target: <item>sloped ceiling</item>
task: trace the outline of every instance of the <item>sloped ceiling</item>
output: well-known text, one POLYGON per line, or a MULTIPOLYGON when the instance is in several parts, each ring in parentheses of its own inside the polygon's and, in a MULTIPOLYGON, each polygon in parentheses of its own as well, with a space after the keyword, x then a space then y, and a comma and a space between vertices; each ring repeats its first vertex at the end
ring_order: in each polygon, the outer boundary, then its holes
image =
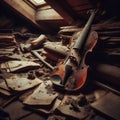
POLYGON ((41 8, 37 8, 37 9, 30 8, 30 6, 22 0, 1 0, 0 2, 6 6, 14 10, 12 11, 15 12, 16 16, 18 15, 19 16, 26 20, 30 24, 34 26, 43 32, 47 32, 49 33, 54 31, 54 32, 59 30, 59 27, 67 25, 71 25, 77 23, 75 22, 79 22, 80 25, 85 23, 89 16, 88 11, 91 9, 99 8, 99 12, 97 15, 95 19, 95 22, 100 22, 101 20, 108 19, 112 17, 120 17, 120 0, 45 0, 47 4, 45 5, 48 5, 41 10, 41 8), (53 14, 50 16, 51 12, 53 14), (37 14, 37 18, 36 16, 37 14))

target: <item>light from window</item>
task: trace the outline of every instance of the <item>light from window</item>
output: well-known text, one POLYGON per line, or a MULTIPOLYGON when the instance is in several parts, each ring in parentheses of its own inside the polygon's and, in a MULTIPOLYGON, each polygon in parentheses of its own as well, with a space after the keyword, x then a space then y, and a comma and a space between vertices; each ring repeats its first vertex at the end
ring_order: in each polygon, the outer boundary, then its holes
POLYGON ((47 3, 43 0, 28 0, 36 6, 47 3))

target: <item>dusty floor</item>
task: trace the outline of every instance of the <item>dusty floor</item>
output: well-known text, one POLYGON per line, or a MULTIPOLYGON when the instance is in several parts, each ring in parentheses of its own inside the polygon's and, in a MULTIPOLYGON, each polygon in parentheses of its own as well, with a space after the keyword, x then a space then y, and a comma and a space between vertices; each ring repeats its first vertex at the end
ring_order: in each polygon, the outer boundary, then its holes
MULTIPOLYGON (((115 94, 110 92, 110 90, 100 87, 92 82, 88 82, 85 87, 81 90, 77 92, 73 92, 69 93, 56 88, 53 86, 51 78, 52 73, 52 69, 58 61, 57 57, 66 58, 64 52, 59 49, 62 55, 52 56, 51 59, 48 53, 47 56, 50 60, 46 59, 47 63, 45 63, 43 58, 45 58, 46 53, 43 48, 43 46, 39 49, 35 50, 38 54, 42 56, 42 60, 35 56, 35 54, 31 53, 30 39, 26 42, 17 41, 13 37, 9 38, 9 37, 5 39, 10 42, 9 47, 6 41, 5 43, 1 43, 0 54, 0 111, 0 120, 34 120, 32 119, 39 120, 82 120, 80 119, 87 120, 98 120, 119 119, 120 117, 120 107, 119 96, 115 94), (7 46, 2 48, 2 47, 3 44, 7 46), (114 104, 114 108, 112 105, 110 104, 114 104)), ((92 81, 94 79, 87 77, 88 81, 92 81)))

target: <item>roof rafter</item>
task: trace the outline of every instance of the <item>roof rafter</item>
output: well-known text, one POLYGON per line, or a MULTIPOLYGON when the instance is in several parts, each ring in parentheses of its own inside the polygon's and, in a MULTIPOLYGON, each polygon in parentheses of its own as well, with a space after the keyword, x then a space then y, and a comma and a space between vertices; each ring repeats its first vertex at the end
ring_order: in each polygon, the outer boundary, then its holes
POLYGON ((54 9, 64 18, 66 22, 70 24, 71 23, 78 17, 74 11, 72 10, 70 6, 67 2, 68 1, 63 0, 65 1, 60 0, 62 1, 50 0, 44 0, 54 9))

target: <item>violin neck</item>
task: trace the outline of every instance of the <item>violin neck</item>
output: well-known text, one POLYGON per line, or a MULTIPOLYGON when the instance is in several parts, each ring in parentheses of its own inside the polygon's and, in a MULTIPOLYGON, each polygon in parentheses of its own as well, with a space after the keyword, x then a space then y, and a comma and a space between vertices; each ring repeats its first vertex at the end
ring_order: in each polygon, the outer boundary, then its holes
POLYGON ((75 49, 81 51, 83 50, 85 43, 89 34, 89 33, 91 26, 92 23, 95 16, 95 12, 93 11, 90 16, 85 26, 82 31, 79 35, 75 42, 75 43, 73 47, 73 49, 75 49))

